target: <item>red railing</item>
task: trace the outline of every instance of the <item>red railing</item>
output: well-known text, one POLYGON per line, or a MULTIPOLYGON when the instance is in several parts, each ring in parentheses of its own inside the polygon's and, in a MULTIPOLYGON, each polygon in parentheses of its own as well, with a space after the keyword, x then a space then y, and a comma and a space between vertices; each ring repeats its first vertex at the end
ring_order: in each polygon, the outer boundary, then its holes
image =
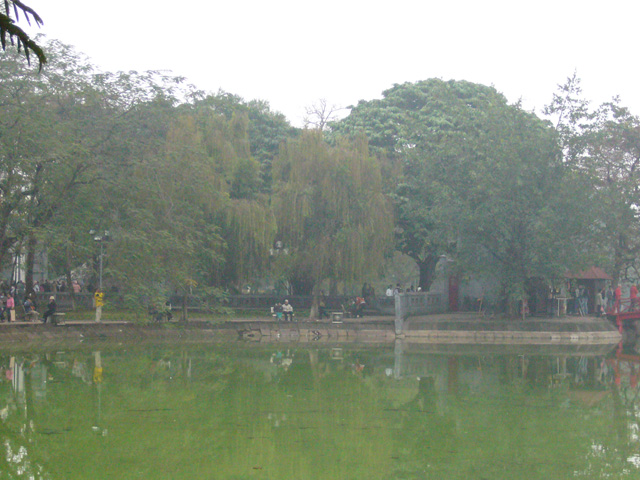
POLYGON ((622 298, 615 301, 613 306, 606 311, 607 314, 615 315, 621 313, 635 312, 636 311, 640 312, 640 306, 637 298, 632 299, 630 298, 622 298))

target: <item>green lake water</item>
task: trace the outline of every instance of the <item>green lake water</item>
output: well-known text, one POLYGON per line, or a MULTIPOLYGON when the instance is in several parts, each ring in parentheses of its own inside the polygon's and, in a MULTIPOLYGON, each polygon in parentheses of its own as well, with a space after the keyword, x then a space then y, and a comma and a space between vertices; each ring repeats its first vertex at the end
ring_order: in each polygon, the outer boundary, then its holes
POLYGON ((487 349, 475 355, 465 353, 465 347, 439 353, 389 347, 312 345, 296 346, 250 344, 190 346, 108 346, 0 352, 0 479, 269 479, 278 480, 333 479, 597 479, 640 478, 639 389, 637 379, 640 358, 634 352, 537 354, 499 353, 487 349))

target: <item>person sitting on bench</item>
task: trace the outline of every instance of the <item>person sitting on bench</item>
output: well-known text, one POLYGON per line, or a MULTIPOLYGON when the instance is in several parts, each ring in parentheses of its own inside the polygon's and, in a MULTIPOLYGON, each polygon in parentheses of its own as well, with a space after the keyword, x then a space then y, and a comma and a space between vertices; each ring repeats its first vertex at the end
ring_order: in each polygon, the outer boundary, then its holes
POLYGON ((358 317, 363 318, 364 316, 364 309, 366 305, 366 300, 362 297, 357 297, 355 303, 356 308, 355 311, 355 317, 358 318, 358 317))
POLYGON ((330 318, 330 315, 326 307, 326 302, 322 299, 321 299, 318 306, 319 310, 319 315, 320 319, 321 319, 325 318, 323 317, 330 318))
POLYGON ((54 315, 55 315, 57 309, 57 305, 54 296, 50 296, 49 301, 47 306, 47 310, 43 313, 43 323, 46 324, 48 319, 51 319, 51 323, 55 323, 55 319, 54 315))
POLYGON ((285 299, 284 303, 282 306, 284 317, 284 321, 292 321, 294 314, 292 305, 285 299))
POLYGON ((39 315, 36 309, 36 305, 32 293, 26 299, 23 304, 25 315, 25 320, 30 322, 37 321, 39 315))

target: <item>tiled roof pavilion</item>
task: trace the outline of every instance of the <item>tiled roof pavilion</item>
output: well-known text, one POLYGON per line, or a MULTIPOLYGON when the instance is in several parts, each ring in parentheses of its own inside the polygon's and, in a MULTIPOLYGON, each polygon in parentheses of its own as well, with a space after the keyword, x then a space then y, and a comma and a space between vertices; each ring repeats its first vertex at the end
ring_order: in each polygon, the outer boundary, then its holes
POLYGON ((565 275, 566 278, 581 280, 612 280, 612 277, 605 272, 600 268, 595 266, 586 270, 577 272, 567 272, 565 275))

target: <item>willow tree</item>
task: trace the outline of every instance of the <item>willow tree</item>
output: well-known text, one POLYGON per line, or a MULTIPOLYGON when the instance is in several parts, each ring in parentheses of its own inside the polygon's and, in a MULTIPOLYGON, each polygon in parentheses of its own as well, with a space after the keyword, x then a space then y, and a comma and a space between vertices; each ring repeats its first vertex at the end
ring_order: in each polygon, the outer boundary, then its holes
MULTIPOLYGON (((305 131, 300 138, 284 144, 273 166, 274 191, 273 206, 278 225, 278 239, 283 242, 290 254, 283 256, 287 275, 297 294, 314 294, 314 308, 317 304, 320 283, 324 280, 350 281, 359 279, 380 267, 384 255, 392 246, 393 215, 389 204, 382 191, 382 178, 377 160, 370 155, 365 137, 338 140, 335 146, 328 146, 320 131, 305 131)), ((312 307, 312 317, 316 313, 312 307)))
POLYGON ((260 192, 259 164, 251 156, 247 139, 247 115, 233 115, 229 118, 204 108, 200 109, 187 105, 167 107, 167 99, 157 98, 139 105, 139 132, 134 129, 123 133, 132 137, 117 148, 128 160, 114 167, 105 183, 103 200, 113 241, 109 245, 108 275, 135 299, 141 294, 156 297, 178 290, 183 296, 197 283, 199 293, 215 295, 220 287, 235 287, 267 266, 269 249, 275 233, 275 220, 270 211, 267 200, 260 192))
POLYGON ((262 193, 263 183, 260 174, 260 164, 252 155, 249 134, 250 120, 246 112, 233 112, 228 116, 213 112, 207 108, 198 108, 195 115, 197 126, 202 135, 202 146, 207 156, 212 161, 218 176, 218 182, 213 186, 225 197, 224 207, 217 210, 210 220, 220 227, 220 234, 224 242, 224 254, 221 262, 210 262, 202 267, 207 271, 208 283, 239 289, 243 283, 266 271, 268 264, 268 254, 274 238, 276 229, 275 220, 266 195, 262 193))

